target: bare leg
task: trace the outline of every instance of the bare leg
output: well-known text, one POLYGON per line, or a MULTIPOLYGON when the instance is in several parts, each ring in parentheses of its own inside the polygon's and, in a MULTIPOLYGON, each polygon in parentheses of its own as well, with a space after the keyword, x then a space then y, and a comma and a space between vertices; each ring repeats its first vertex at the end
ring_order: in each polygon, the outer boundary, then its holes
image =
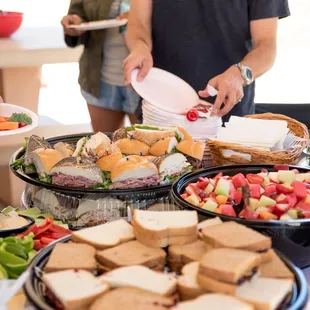
POLYGON ((113 132, 123 126, 124 121, 125 113, 121 111, 115 111, 102 108, 98 107, 88 104, 88 108, 91 119, 92 125, 94 132, 99 132, 97 131, 106 132, 113 132))
POLYGON ((136 115, 134 114, 128 114, 131 124, 140 124, 140 122, 136 115))

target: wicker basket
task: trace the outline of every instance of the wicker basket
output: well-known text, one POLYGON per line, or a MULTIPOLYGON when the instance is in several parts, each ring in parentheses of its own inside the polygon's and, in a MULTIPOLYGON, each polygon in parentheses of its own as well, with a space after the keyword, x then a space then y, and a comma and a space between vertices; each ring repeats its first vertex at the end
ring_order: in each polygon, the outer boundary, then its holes
POLYGON ((271 151, 267 151, 245 146, 238 144, 222 142, 211 139, 207 142, 211 152, 214 165, 241 164, 293 164, 298 161, 303 150, 308 145, 309 135, 307 127, 303 124, 293 119, 283 115, 269 113, 259 114, 245 116, 249 118, 272 120, 286 120, 291 134, 303 139, 297 139, 294 143, 295 147, 291 150, 271 151), (229 151, 229 155, 227 155, 227 151, 229 151))

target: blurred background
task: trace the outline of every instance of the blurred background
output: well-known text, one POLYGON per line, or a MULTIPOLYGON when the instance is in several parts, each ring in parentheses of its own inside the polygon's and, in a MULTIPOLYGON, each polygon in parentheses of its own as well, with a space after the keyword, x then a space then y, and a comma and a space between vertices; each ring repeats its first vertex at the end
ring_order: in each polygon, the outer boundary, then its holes
MULTIPOLYGON (((45 137, 87 131, 91 131, 90 120, 86 105, 81 95, 77 81, 78 73, 78 61, 82 48, 70 49, 65 46, 60 21, 67 11, 70 0, 0 0, 0 10, 23 12, 24 16, 21 28, 8 39, 0 39, 0 93, 7 102, 24 106, 38 112, 40 116, 40 126, 34 133, 45 137)), ((256 98, 256 103, 310 103, 309 84, 310 62, 309 58, 310 52, 310 0, 290 0, 291 16, 279 22, 279 34, 278 55, 276 63, 272 70, 257 81, 256 98)), ((23 143, 23 135, 12 138, 0 138, 0 203, 9 204, 18 204, 21 191, 23 186, 9 173, 8 162, 13 151, 23 143)))

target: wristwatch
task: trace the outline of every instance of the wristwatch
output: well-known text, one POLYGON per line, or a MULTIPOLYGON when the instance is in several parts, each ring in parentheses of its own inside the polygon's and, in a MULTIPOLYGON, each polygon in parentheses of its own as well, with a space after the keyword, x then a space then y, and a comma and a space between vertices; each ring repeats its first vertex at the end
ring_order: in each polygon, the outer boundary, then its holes
POLYGON ((239 69, 242 77, 244 81, 244 86, 246 86, 252 83, 254 79, 253 78, 253 74, 251 69, 247 66, 243 65, 240 63, 236 64, 236 65, 239 69))

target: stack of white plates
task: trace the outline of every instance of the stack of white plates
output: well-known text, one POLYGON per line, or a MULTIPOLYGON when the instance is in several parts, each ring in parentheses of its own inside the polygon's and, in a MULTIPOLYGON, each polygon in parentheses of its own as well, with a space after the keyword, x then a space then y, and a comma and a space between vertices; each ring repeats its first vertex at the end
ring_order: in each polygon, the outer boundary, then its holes
POLYGON ((164 127, 174 126, 178 126, 183 128, 196 140, 206 140, 211 137, 216 137, 222 124, 221 118, 216 117, 204 118, 200 118, 193 122, 189 121, 185 115, 176 114, 172 113, 162 110, 155 106, 150 103, 143 101, 142 112, 143 110, 143 123, 150 125, 164 127))
MULTIPOLYGON (((131 77, 131 83, 136 92, 144 99, 142 107, 143 115, 143 123, 149 125, 161 127, 177 126, 182 127, 196 140, 205 142, 209 138, 213 138, 217 136, 222 123, 221 118, 208 116, 208 118, 202 117, 195 121, 189 121, 186 116, 186 112, 197 105, 201 104, 199 97, 195 90, 183 80, 176 76, 166 71, 156 68, 152 68, 144 80, 140 82, 137 81, 139 70, 133 70, 131 77)), ((212 160, 208 147, 206 147, 204 158, 204 165, 212 165, 212 160)))

